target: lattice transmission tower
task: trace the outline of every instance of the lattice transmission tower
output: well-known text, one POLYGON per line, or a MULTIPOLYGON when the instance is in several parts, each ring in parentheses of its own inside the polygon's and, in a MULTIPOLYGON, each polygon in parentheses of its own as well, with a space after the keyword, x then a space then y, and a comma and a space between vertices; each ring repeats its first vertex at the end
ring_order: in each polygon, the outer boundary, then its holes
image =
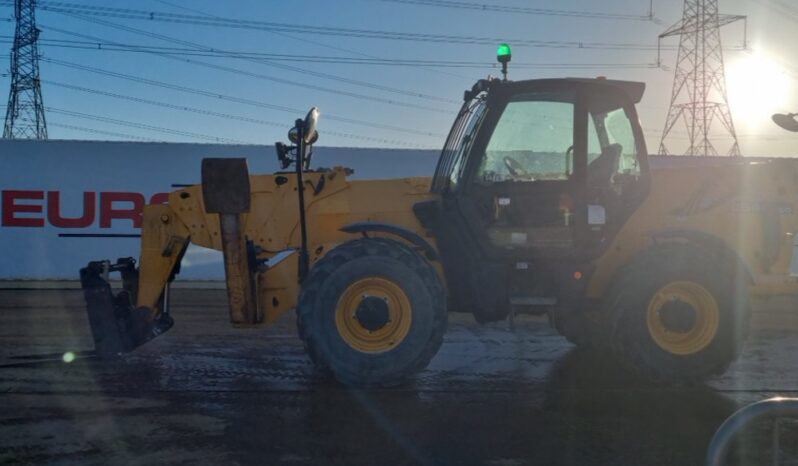
POLYGON ((683 121, 686 127, 689 144, 684 154, 705 156, 720 154, 711 140, 732 140, 727 154, 733 156, 741 155, 728 101, 720 33, 720 27, 747 18, 739 15, 721 15, 718 11, 718 0, 684 0, 683 18, 660 35, 660 39, 679 35, 680 39, 670 106, 659 149, 660 155, 669 155, 668 140, 678 122, 683 121), (720 126, 716 131, 711 130, 716 120, 720 126))
POLYGON ((36 0, 15 0, 15 13, 16 25, 14 41, 11 56, 11 85, 3 134, 3 138, 10 139, 47 139, 47 130, 39 76, 39 57, 37 43, 39 32, 36 26, 35 17, 35 8, 36 0))

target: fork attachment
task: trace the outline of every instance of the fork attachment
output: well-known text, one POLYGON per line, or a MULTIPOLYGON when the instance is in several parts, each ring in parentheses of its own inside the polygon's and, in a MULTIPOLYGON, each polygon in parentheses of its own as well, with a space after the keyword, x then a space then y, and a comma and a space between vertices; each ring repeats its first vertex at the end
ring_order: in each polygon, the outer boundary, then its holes
POLYGON ((138 272, 134 258, 120 258, 113 264, 109 261, 93 261, 80 270, 81 283, 86 303, 89 321, 97 355, 101 357, 112 357, 129 352, 146 342, 169 330, 174 323, 168 312, 168 284, 163 293, 161 311, 157 317, 153 317, 152 311, 145 307, 134 307, 138 286, 138 272), (121 291, 114 296, 109 279, 110 274, 119 272, 121 276, 123 285, 121 291))

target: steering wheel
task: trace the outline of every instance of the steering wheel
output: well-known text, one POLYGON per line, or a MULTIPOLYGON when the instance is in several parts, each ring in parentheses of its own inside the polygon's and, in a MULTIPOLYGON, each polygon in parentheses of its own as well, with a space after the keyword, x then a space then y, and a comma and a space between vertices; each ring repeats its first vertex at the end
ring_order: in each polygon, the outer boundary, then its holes
POLYGON ((504 164, 513 178, 521 178, 529 180, 534 182, 534 179, 524 168, 517 160, 509 156, 505 156, 503 159, 504 164))

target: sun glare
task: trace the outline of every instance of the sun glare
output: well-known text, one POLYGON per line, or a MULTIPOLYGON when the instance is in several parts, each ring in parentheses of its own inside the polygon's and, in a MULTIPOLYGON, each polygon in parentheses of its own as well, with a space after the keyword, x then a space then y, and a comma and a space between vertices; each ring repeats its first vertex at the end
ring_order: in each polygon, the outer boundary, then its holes
POLYGON ((726 74, 730 107, 735 124, 749 128, 757 128, 770 123, 770 116, 776 112, 791 110, 792 79, 779 64, 765 56, 757 53, 750 53, 728 64, 726 74))

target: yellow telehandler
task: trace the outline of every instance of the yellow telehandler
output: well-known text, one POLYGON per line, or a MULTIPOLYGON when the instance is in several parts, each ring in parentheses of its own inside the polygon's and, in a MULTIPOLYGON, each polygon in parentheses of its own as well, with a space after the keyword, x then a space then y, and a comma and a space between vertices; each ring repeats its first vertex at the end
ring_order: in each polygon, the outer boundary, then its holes
POLYGON ((397 384, 425 367, 440 348, 449 311, 472 313, 478 322, 499 321, 520 312, 548 314, 556 330, 576 344, 609 347, 624 364, 646 376, 663 381, 696 381, 721 372, 737 357, 746 335, 750 296, 795 293, 794 233, 798 231, 798 165, 790 161, 745 162, 650 170, 646 146, 635 108, 644 93, 644 83, 576 78, 511 81, 504 79, 481 79, 467 92, 432 177, 353 181, 349 169, 310 170, 318 113, 314 110, 288 133, 293 145, 276 144, 284 172, 250 176, 244 159, 204 159, 201 184, 171 193, 167 205, 148 205, 144 211, 140 258, 92 262, 80 272, 97 353, 109 356, 129 351, 170 328, 169 287, 189 243, 223 251, 231 323, 237 327, 266 325, 295 308, 299 333, 313 362, 345 383, 364 386, 397 384), (120 272, 124 289, 114 295, 108 276, 120 272))

